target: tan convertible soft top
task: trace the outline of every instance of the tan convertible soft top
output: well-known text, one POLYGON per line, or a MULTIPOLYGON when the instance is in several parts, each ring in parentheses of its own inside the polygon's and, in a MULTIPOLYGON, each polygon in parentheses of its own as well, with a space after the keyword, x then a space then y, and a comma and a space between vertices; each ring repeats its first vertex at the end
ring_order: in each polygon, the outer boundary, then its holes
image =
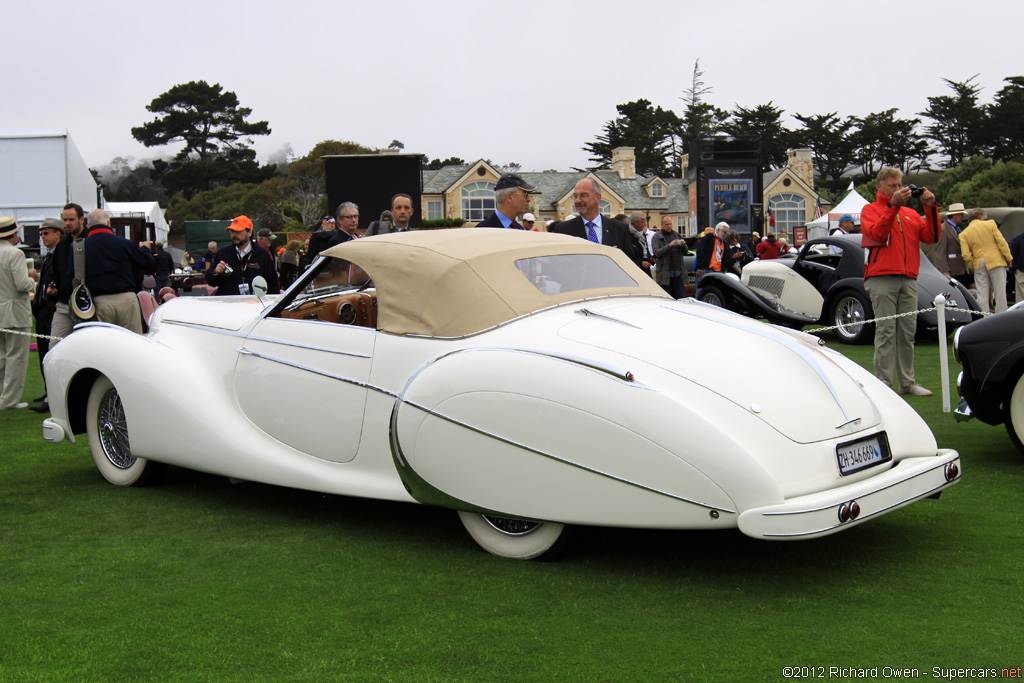
POLYGON ((373 280, 378 298, 378 329, 397 334, 412 334, 440 337, 458 337, 480 331, 522 315, 563 302, 587 297, 620 294, 668 295, 618 249, 594 244, 579 238, 556 234, 492 228, 471 228, 415 231, 352 240, 325 251, 324 255, 349 261, 363 268, 373 280), (636 284, 632 286, 609 287, 549 295, 539 291, 515 265, 515 260, 560 254, 600 254, 611 258, 636 284))

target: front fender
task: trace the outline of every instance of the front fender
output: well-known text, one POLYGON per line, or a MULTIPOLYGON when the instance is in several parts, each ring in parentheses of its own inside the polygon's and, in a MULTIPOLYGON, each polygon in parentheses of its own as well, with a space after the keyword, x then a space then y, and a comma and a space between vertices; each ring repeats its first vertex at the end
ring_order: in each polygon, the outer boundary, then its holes
POLYGON ((747 312, 756 316, 761 316, 773 323, 800 327, 815 323, 817 319, 808 317, 787 309, 763 298, 738 279, 727 274, 711 272, 701 277, 700 288, 713 285, 723 290, 723 294, 728 298, 729 309, 738 312, 747 312))
POLYGON ((45 370, 53 419, 69 433, 84 433, 88 393, 97 376, 105 375, 118 391, 124 408, 132 451, 140 456, 204 471, 211 471, 211 453, 232 452, 238 447, 227 438, 254 431, 251 423, 242 415, 226 387, 230 381, 240 340, 237 336, 189 330, 168 331, 160 335, 139 335, 113 325, 91 324, 77 329, 47 354, 45 370))
MULTIPOLYGON (((190 364, 186 355, 157 342, 152 337, 139 335, 118 326, 100 323, 91 323, 80 327, 49 351, 45 360, 44 368, 53 418, 67 427, 67 434, 80 434, 86 432, 85 413, 89 392, 96 378, 101 375, 108 377, 120 394, 129 426, 143 424, 166 424, 170 430, 196 421, 195 413, 186 409, 197 403, 196 396, 209 397, 213 393, 210 378, 197 370, 195 363, 190 364)), ((149 430, 145 432, 133 430, 130 438, 134 449, 146 443, 149 430)))

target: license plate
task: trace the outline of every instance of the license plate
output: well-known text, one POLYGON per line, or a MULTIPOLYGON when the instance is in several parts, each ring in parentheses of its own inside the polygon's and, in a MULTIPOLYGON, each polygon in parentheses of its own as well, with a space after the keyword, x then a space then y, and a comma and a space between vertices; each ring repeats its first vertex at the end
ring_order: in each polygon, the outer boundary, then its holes
POLYGON ((837 445, 836 454, 840 475, 845 476, 888 461, 892 458, 885 433, 883 432, 873 436, 837 445))

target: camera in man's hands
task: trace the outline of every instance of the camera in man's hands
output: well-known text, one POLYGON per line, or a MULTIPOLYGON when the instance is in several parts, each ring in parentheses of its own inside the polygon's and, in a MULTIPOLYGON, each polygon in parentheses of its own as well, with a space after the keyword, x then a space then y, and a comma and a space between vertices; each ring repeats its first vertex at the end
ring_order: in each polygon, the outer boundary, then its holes
POLYGON ((226 263, 225 262, 225 267, 223 271, 222 272, 223 275, 231 275, 234 271, 234 270, 231 266, 226 263))
POLYGON ((920 199, 925 191, 925 188, 920 188, 913 184, 909 184, 908 188, 911 192, 911 196, 914 198, 920 199))

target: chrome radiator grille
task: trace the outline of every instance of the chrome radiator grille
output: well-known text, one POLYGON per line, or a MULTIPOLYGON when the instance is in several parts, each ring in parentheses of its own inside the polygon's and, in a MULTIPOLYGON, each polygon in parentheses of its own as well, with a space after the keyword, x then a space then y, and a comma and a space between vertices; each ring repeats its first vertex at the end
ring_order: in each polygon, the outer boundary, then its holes
POLYGON ((774 301, 778 301, 782 294, 785 283, 784 279, 775 277, 760 275, 751 275, 748 282, 748 287, 761 295, 774 301))

